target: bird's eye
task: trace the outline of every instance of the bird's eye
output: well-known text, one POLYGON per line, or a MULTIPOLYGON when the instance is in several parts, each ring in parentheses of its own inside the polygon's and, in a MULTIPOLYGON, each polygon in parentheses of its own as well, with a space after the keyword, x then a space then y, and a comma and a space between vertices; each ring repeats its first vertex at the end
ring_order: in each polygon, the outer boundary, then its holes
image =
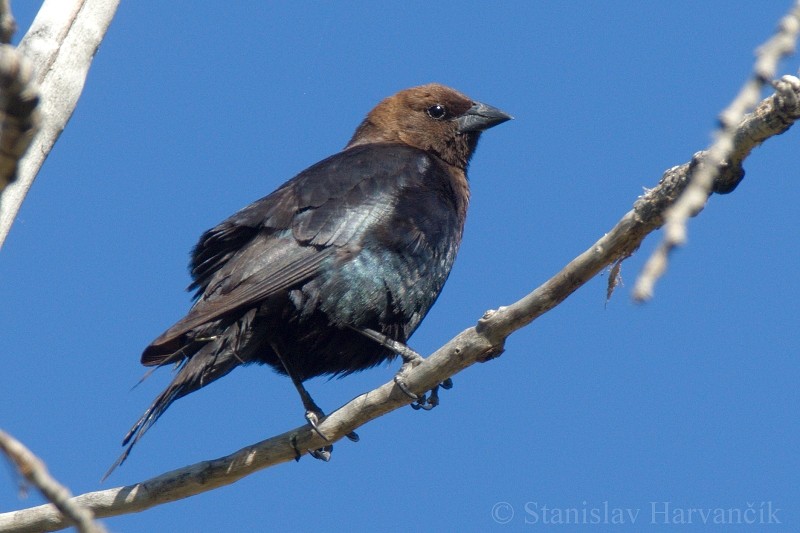
POLYGON ((443 119, 446 115, 446 109, 443 105, 439 104, 435 104, 426 110, 428 115, 435 120, 439 120, 443 119))

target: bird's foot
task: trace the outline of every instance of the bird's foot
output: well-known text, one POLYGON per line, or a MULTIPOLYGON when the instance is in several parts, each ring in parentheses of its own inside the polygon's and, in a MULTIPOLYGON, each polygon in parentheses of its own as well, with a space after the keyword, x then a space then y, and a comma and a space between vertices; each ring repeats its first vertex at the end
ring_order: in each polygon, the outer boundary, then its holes
POLYGON ((415 402, 411 404, 411 407, 416 410, 420 410, 420 409, 428 411, 439 405, 439 388, 447 390, 451 389, 453 385, 452 379, 448 378, 442 382, 431 390, 429 396, 426 393, 418 397, 415 402))
MULTIPOLYGON (((317 434, 327 442, 331 441, 319 428, 319 424, 325 416, 321 410, 306 410, 305 417, 308 423, 317 434)), ((330 461, 333 448, 333 444, 329 444, 320 448, 312 450, 307 450, 310 456, 316 459, 326 462, 330 461)), ((296 460, 299 460, 299 456, 296 456, 296 460)), ((295 449, 296 453, 299 453, 296 448, 295 449)))
POLYGON ((421 364, 425 359, 418 353, 403 343, 398 342, 384 334, 368 328, 360 328, 350 327, 356 331, 400 355, 404 362, 401 368, 395 376, 394 381, 400 390, 407 396, 413 400, 419 401, 420 397, 409 389, 404 380, 404 378, 410 370, 421 364))
MULTIPOLYGON (((308 423, 317 434, 327 442, 331 440, 320 430, 319 425, 325 416, 323 412, 318 410, 306 410, 305 417, 308 423)), ((326 462, 330 461, 333 445, 331 444, 314 450, 307 450, 309 454, 316 459, 321 460, 326 462)), ((345 435, 350 441, 357 442, 361 439, 356 432, 351 432, 345 435)), ((294 460, 298 461, 301 455, 296 445, 296 437, 293 437, 292 442, 296 455, 294 460)))
POLYGON ((412 369, 424 362, 424 358, 420 355, 404 345, 400 345, 406 349, 402 351, 397 350, 404 362, 400 369, 394 378, 394 381, 398 387, 405 395, 414 400, 419 400, 419 396, 411 391, 406 384, 404 378, 412 369))
POLYGON ((321 422, 325 415, 322 411, 306 410, 305 417, 308 423, 317 434, 327 442, 331 441, 326 435, 322 433, 318 426, 320 422, 321 422))
POLYGON ((394 382, 403 393, 414 401, 411 405, 415 410, 423 409, 424 410, 431 410, 439 404, 439 388, 447 390, 451 389, 453 385, 452 379, 448 378, 436 386, 426 394, 419 395, 411 391, 405 382, 404 378, 408 371, 419 364, 412 361, 407 361, 401 368, 394 378, 394 382))
MULTIPOLYGON (((333 445, 329 445, 313 450, 307 449, 308 454, 316 459, 321 460, 326 462, 330 461, 333 445)), ((295 461, 299 463, 302 454, 297 444, 297 435, 295 434, 290 438, 290 443, 295 453, 295 461)))
POLYGON ((309 455, 316 459, 326 462, 330 461, 333 448, 333 445, 327 445, 327 446, 313 450, 308 450, 309 455))
POLYGON ((420 397, 409 389, 401 377, 399 372, 394 378, 394 382, 403 393, 407 396, 413 400, 417 401, 420 397))
MULTIPOLYGON (((325 440, 329 442, 331 440, 324 434, 323 434, 318 426, 319 424, 325 416, 323 412, 318 410, 307 410, 305 416, 306 419, 316 433, 325 440)), ((347 438, 353 442, 357 442, 361 439, 356 432, 351 432, 345 435, 347 438)))

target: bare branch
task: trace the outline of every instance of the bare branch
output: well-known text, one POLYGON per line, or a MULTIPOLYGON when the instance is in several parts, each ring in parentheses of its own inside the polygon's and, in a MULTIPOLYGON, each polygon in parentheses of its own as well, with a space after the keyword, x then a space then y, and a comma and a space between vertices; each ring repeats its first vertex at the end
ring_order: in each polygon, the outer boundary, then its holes
POLYGON ((12 14, 9 0, 0 0, 0 43, 5 44, 9 44, 17 28, 16 22, 12 14))
MULTIPOLYGON (((664 223, 664 213, 686 187, 706 154, 700 151, 689 163, 667 170, 656 187, 646 192, 610 231, 541 286, 517 302, 486 313, 476 326, 462 332, 408 373, 404 381, 411 392, 422 393, 477 362, 484 362, 500 354, 507 337, 557 305, 603 269, 628 257, 637 249, 645 237, 664 223)), ((96 516, 105 517, 136 512, 164 503, 180 499, 232 483, 254 472, 295 458, 293 443, 301 450, 315 449, 328 444, 308 426, 302 426, 283 434, 244 448, 228 456, 182 468, 134 485, 83 494, 74 498, 75 502, 93 510, 96 516)), ((768 138, 786 131, 800 116, 800 79, 786 75, 776 86, 776 93, 760 103, 756 110, 739 123, 734 136, 734 155, 728 164, 718 166, 713 190, 731 190, 743 177, 742 162, 753 148, 768 138)), ((391 381, 378 388, 355 398, 323 420, 319 428, 333 443, 366 423, 413 401, 391 381)), ((0 531, 56 531, 67 526, 55 506, 46 505, 0 515, 0 531)))
POLYGON ((34 140, 30 150, 20 163, 18 179, 9 185, 0 196, 0 248, 4 241, 27 193, 44 161, 69 120, 76 106, 95 53, 116 11, 119 0, 47 0, 42 7, 32 25, 17 49, 33 62, 41 92, 41 130, 34 140))
POLYGON ((44 463, 21 443, 5 432, 0 429, 0 450, 6 454, 22 476, 38 489, 63 515, 69 524, 74 524, 80 533, 102 533, 106 531, 104 527, 94 521, 93 513, 88 509, 75 502, 69 490, 50 475, 44 463))
MULTIPOLYGON (((721 165, 735 155, 735 138, 739 125, 746 113, 758 103, 763 86, 775 77, 778 62, 784 57, 793 53, 800 28, 800 0, 797 0, 787 15, 780 21, 776 34, 756 51, 757 57, 751 78, 746 82, 735 99, 720 116, 721 126, 713 143, 699 162, 699 167, 679 200, 667 211, 664 239, 648 261, 634 287, 633 295, 636 300, 641 301, 651 299, 655 282, 666 270, 669 255, 675 248, 684 244, 686 240, 688 218, 694 216, 702 210, 712 190, 717 171, 721 165)), ((733 189, 725 191, 716 189, 712 192, 729 192, 733 189)))

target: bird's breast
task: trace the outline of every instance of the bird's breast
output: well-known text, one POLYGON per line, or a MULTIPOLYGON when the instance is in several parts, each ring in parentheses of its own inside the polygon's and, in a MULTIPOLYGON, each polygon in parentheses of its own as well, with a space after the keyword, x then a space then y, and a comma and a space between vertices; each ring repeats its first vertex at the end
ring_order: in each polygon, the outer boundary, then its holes
POLYGON ((450 272, 460 243, 463 226, 451 205, 438 205, 439 209, 417 217, 410 212, 397 211, 379 231, 368 233, 358 246, 345 246, 336 257, 331 259, 331 266, 318 286, 320 308, 340 326, 361 326, 380 329, 389 324, 401 324, 406 337, 411 334, 436 300, 450 272))

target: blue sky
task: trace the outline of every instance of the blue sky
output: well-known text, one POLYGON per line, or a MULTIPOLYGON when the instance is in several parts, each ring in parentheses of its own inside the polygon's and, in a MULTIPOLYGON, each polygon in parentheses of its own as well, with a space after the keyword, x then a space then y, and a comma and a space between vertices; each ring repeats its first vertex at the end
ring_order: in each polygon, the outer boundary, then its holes
MULTIPOLYGON (((438 80, 517 117, 484 135, 470 168, 472 201, 462 249, 444 292, 409 344, 427 354, 478 319, 485 310, 512 302, 536 287, 613 226, 646 187, 654 186, 665 169, 684 162, 708 144, 718 114, 736 93, 752 67, 753 50, 769 36, 791 2, 695 2, 321 3, 124 2, 95 60, 77 110, 36 181, 0 255, 0 424, 47 461, 52 473, 77 493, 133 483, 181 466, 228 453, 302 423, 302 409, 291 383, 266 368, 246 367, 173 405, 104 486, 98 480, 119 453, 119 440, 171 377, 164 369, 131 391, 145 370, 138 363, 141 349, 189 308, 187 254, 202 232, 315 162, 341 149, 360 120, 380 99, 403 88, 438 80)), ((439 408, 425 414, 404 408, 361 428, 360 443, 340 442, 329 464, 308 459, 263 471, 226 488, 105 522, 115 531, 237 531, 341 528, 395 530, 513 530, 545 527, 543 509, 639 509, 637 519, 617 526, 581 524, 583 530, 646 531, 677 528, 654 509, 775 509, 782 524, 738 526, 748 530, 790 531, 800 528, 798 473, 798 300, 797 191, 799 133, 796 128, 756 149, 746 163, 746 177, 734 194, 712 197, 705 211, 690 223, 689 245, 676 253, 652 303, 637 306, 629 299, 633 281, 659 236, 651 236, 623 268, 624 286, 605 304, 605 276, 599 276, 551 312, 509 339, 504 356, 456 375, 439 408)), ((313 379, 307 386, 318 403, 330 410, 390 379, 397 367, 385 366, 340 380, 313 379)), ((20 501, 11 474, 0 476, 0 512, 38 504, 37 494, 20 501)), ((34 2, 15 2, 19 26, 26 29, 35 13, 34 2)), ((782 65, 781 73, 797 72, 797 57, 782 65)))

